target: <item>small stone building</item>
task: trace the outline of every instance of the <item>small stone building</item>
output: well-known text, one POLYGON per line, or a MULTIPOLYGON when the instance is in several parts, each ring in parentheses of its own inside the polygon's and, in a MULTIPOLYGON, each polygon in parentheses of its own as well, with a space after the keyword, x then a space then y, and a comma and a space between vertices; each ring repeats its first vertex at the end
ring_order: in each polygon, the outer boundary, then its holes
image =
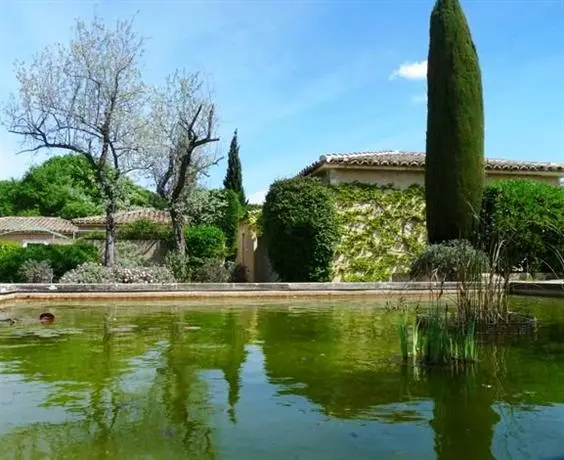
POLYGON ((30 244, 68 244, 72 243, 79 230, 72 222, 56 217, 29 217, 11 216, 9 217, 0 217, 0 241, 10 241, 19 243, 25 247, 30 244))
MULTIPOLYGON (((346 222, 341 229, 342 236, 337 248, 333 265, 334 281, 385 281, 399 276, 407 270, 415 254, 424 248, 426 243, 424 183, 425 154, 420 152, 383 151, 324 155, 301 171, 298 175, 319 177, 324 183, 332 186, 337 210, 342 222, 346 222), (363 196, 358 199, 353 196, 363 196)), ((564 164, 523 161, 488 159, 485 164, 486 182, 513 179, 530 179, 556 185, 560 183, 564 174, 564 164)), ((247 226, 242 224, 239 235, 240 261, 249 265, 254 281, 273 281, 277 276, 272 272, 263 240, 247 226)))
MULTIPOLYGON (((300 172, 300 176, 311 176, 320 177, 325 183, 333 185, 357 182, 384 186, 391 185, 399 189, 404 189, 414 185, 424 186, 425 153, 400 151, 383 151, 379 152, 367 152, 323 155, 315 162, 311 164, 300 172)), ((511 179, 529 179, 558 185, 564 174, 564 164, 524 161, 487 159, 485 167, 486 177, 486 182, 511 179)))

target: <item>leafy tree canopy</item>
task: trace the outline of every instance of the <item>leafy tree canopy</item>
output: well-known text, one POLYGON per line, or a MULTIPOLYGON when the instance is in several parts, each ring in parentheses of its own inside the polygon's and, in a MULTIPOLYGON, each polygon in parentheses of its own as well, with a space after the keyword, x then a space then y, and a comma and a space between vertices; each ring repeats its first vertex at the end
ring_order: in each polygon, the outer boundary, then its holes
MULTIPOLYGON (((57 216, 68 219, 91 215, 102 214, 104 210, 103 201, 92 169, 83 155, 68 154, 63 156, 52 157, 41 165, 30 168, 21 180, 0 181, 0 215, 30 215, 57 216)), ((128 209, 138 207, 160 207, 159 201, 155 194, 139 186, 127 178, 123 183, 121 209, 128 209)))

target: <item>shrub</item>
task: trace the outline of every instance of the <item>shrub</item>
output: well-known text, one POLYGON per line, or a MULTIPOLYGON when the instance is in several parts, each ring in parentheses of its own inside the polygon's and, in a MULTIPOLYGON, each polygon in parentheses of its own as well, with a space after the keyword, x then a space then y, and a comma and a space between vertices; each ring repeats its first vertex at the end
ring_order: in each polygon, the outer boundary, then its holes
POLYGON ((246 283, 250 281, 250 276, 248 268, 244 265, 239 263, 232 266, 230 270, 229 282, 234 283, 246 283))
POLYGON ((53 279, 53 270, 47 261, 40 262, 33 260, 26 260, 22 265, 21 270, 20 268, 22 278, 24 278, 25 282, 32 283, 51 283, 53 279))
POLYGON ((499 181, 489 186, 486 191, 482 210, 480 240, 485 250, 490 251, 500 244, 500 268, 507 273, 520 266, 531 273, 542 271, 564 273, 564 268, 557 254, 564 254, 564 188, 529 180, 499 181))
POLYGON ((178 282, 190 282, 191 270, 190 260, 188 256, 184 254, 180 254, 174 251, 170 251, 166 256, 165 261, 165 266, 170 270, 174 277, 178 282))
POLYGON ((483 252, 474 248, 468 241, 462 240, 453 240, 451 242, 429 246, 422 254, 420 254, 412 264, 410 272, 411 278, 437 278, 441 281, 446 281, 467 280, 475 277, 488 269, 488 256, 483 252))
POLYGON ((0 255, 5 253, 10 252, 19 248, 21 248, 21 245, 15 242, 9 241, 0 241, 0 255))
POLYGON ((122 241, 116 241, 117 265, 124 267, 140 267, 148 265, 147 261, 143 256, 140 250, 138 245, 133 241, 127 240, 122 241))
POLYGON ((59 281, 60 283, 69 284, 76 284, 78 283, 85 284, 109 283, 113 282, 113 278, 111 270, 98 263, 87 262, 69 271, 62 276, 59 281))
POLYGON ((209 258, 223 258, 225 255, 225 237, 221 229, 211 226, 193 226, 195 227, 190 227, 185 230, 187 253, 192 258, 208 259, 209 258))
POLYGON ((228 253, 228 257, 232 258, 236 255, 237 243, 238 226, 243 213, 242 207, 240 205, 238 195, 231 190, 221 190, 195 189, 189 196, 186 201, 186 222, 191 226, 197 226, 202 225, 213 226, 221 229, 225 236, 228 253))
MULTIPOLYGON (((44 258, 35 260, 45 260, 49 261, 54 273, 55 279, 60 278, 63 274, 81 264, 88 262, 95 262, 99 260, 99 251, 96 246, 89 244, 71 244, 69 245, 56 245, 42 246, 46 251, 44 258)), ((40 251, 39 257, 42 256, 40 251)))
POLYGON ((146 267, 123 267, 119 266, 109 267, 105 267, 99 264, 91 263, 85 263, 68 272, 62 276, 60 282, 68 284, 124 283, 125 284, 148 284, 171 283, 175 282, 174 276, 168 268, 160 266, 146 267))
POLYGON ((165 240, 169 238, 171 233, 170 226, 157 223, 149 219, 139 219, 130 223, 124 224, 119 227, 117 235, 119 240, 165 240))
POLYGON ((99 230, 95 230, 95 231, 86 232, 82 234, 79 238, 80 241, 96 240, 101 241, 105 241, 106 235, 104 231, 99 230))
POLYGON ((117 266, 112 268, 114 282, 118 283, 135 284, 149 284, 172 283, 176 281, 171 271, 166 267, 161 266, 141 267, 125 267, 117 266))
POLYGON ((331 266, 335 249, 338 239, 338 229, 336 214, 329 190, 316 178, 296 178, 287 180, 280 180, 271 185, 263 207, 263 229, 268 248, 268 253, 274 269, 283 280, 288 282, 305 281, 321 282, 331 280, 331 266))
POLYGON ((223 283, 228 282, 230 275, 229 271, 225 266, 222 260, 214 259, 205 259, 193 269, 191 281, 195 282, 206 283, 223 283))
POLYGON ((31 245, 27 247, 18 247, 6 252, 0 253, 0 280, 4 282, 9 282, 16 283, 25 281, 22 270, 22 266, 27 260, 31 260, 39 262, 48 262, 52 268, 55 280, 59 279, 63 274, 83 263, 97 261, 99 257, 98 249, 95 246, 87 244, 72 244, 70 245, 31 245))

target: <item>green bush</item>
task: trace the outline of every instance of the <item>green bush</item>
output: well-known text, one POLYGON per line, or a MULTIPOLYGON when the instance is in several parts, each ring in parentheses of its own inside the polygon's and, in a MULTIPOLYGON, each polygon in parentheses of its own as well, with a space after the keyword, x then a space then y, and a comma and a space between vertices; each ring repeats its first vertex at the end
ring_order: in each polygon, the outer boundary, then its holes
POLYGON ((230 276, 230 272, 225 266, 224 261, 220 259, 209 258, 207 259, 201 260, 199 264, 193 268, 191 279, 192 282, 201 283, 225 283, 229 281, 230 276))
POLYGON ((164 240, 169 238, 171 233, 170 226, 161 224, 154 222, 149 219, 138 219, 138 220, 122 225, 118 228, 117 236, 118 240, 164 240))
POLYGON ((10 241, 0 241, 0 256, 4 253, 12 251, 16 249, 21 248, 21 245, 18 243, 10 241))
POLYGON ((169 251, 166 256, 165 261, 165 266, 170 270, 177 282, 185 283, 190 281, 192 269, 190 262, 190 258, 185 254, 180 254, 175 251, 169 251))
POLYGON ((191 258, 205 259, 218 258, 222 258, 225 256, 226 244, 226 239, 221 229, 211 226, 195 226, 187 228, 185 231, 187 252, 191 258))
POLYGON ((418 279, 425 278, 432 279, 436 278, 440 281, 462 281, 475 279, 482 273, 488 270, 488 256, 483 252, 474 248, 468 241, 462 240, 453 240, 447 243, 432 245, 427 248, 416 258, 411 267, 410 273, 411 279, 418 279))
POLYGON ((94 230, 96 231, 93 231, 81 233, 78 239, 80 241, 88 241, 90 240, 105 241, 106 237, 106 233, 104 231, 98 230, 94 230))
POLYGON ((22 267, 26 261, 31 260, 39 262, 48 262, 53 270, 55 280, 59 279, 63 274, 83 263, 88 262, 97 261, 99 257, 98 249, 95 246, 87 244, 72 244, 70 245, 31 245, 25 248, 19 246, 7 251, 0 253, 0 281, 12 283, 25 282, 25 277, 22 271, 22 267))
POLYGON ((217 227, 222 230, 226 238, 227 258, 234 258, 236 254, 237 244, 238 225, 240 220, 243 216, 244 212, 239 202, 239 197, 233 190, 201 189, 196 189, 190 193, 186 201, 186 221, 189 226, 205 225, 217 227))
POLYGON ((53 280, 53 271, 50 266, 49 262, 44 261, 40 262, 31 259, 24 262, 21 268, 21 274, 24 279, 26 283, 51 283, 53 280))
POLYGON ((98 263, 89 262, 80 265, 64 274, 60 279, 59 283, 68 284, 87 284, 110 283, 114 282, 112 270, 98 263))
POLYGON ((500 269, 507 272, 519 267, 531 273, 539 272, 564 273, 564 268, 559 256, 564 256, 564 188, 530 180, 512 180, 497 182, 487 187, 482 210, 480 240, 484 248, 491 254, 496 247, 500 247, 500 269))
POLYGON ((136 242, 129 240, 116 241, 117 265, 124 267, 140 267, 150 265, 149 261, 145 259, 136 242))
POLYGON ((234 264, 230 267, 228 267, 230 274, 229 278, 229 282, 234 283, 246 283, 250 282, 250 273, 248 268, 244 264, 238 263, 240 264, 234 264))
POLYGON ((295 178, 287 180, 281 180, 272 184, 266 198, 263 209, 263 230, 273 268, 284 281, 291 282, 310 281, 315 283, 331 280, 331 265, 339 235, 335 209, 330 192, 317 178, 295 178))

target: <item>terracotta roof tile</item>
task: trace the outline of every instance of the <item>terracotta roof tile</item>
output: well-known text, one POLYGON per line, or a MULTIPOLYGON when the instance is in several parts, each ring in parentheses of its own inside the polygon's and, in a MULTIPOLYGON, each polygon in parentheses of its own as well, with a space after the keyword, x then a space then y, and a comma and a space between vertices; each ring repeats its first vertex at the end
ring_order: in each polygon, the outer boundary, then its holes
MULTIPOLYGON (((138 209, 136 210, 117 213, 115 216, 116 224, 120 225, 121 224, 130 223, 142 219, 147 219, 157 223, 161 223, 165 224, 170 222, 169 212, 155 209, 138 209)), ((85 225, 104 225, 106 220, 106 215, 100 215, 98 216, 92 216, 74 219, 73 223, 78 226, 85 225)))
POLYGON ((78 231, 79 229, 70 221, 55 217, 24 217, 10 216, 8 217, 0 217, 0 233, 29 232, 53 232, 67 235, 78 231))
MULTIPOLYGON (((318 161, 311 164, 300 172, 299 175, 304 176, 309 175, 322 166, 336 164, 334 165, 369 167, 412 167, 417 168, 424 167, 425 161, 425 153, 421 152, 395 151, 382 151, 378 152, 363 152, 340 154, 329 154, 321 156, 318 161)), ((486 171, 498 171, 517 172, 521 171, 532 172, 545 172, 564 173, 564 164, 494 159, 486 159, 486 171)))

